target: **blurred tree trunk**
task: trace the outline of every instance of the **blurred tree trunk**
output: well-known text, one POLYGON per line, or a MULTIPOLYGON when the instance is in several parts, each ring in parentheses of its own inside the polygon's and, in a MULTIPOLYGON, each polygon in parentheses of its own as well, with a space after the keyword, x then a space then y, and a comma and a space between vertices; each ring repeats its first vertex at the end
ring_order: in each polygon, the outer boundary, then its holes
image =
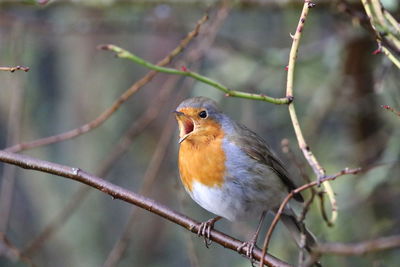
POLYGON ((348 42, 345 49, 347 53, 345 57, 344 75, 345 79, 344 83, 346 88, 350 90, 347 94, 349 102, 347 105, 351 114, 348 114, 347 121, 350 131, 350 136, 353 140, 354 144, 354 153, 355 161, 362 166, 375 162, 384 149, 386 142, 386 138, 382 138, 381 131, 383 124, 379 114, 380 104, 374 90, 375 85, 373 63, 372 61, 373 57, 372 53, 375 49, 376 44, 368 37, 360 36, 348 42))

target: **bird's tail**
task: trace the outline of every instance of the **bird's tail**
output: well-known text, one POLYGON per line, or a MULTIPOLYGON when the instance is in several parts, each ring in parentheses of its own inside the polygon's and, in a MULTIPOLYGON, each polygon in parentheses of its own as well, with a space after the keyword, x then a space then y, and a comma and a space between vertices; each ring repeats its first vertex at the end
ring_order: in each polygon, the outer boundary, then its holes
MULTIPOLYGON (((304 247, 311 255, 313 248, 317 245, 317 241, 314 235, 308 230, 303 222, 299 222, 290 207, 287 207, 283 213, 282 213, 280 218, 283 223, 288 229, 290 233, 300 248, 304 247), (306 240, 302 241, 302 233, 305 237, 306 240)), ((318 267, 322 267, 321 263, 317 261, 313 263, 313 266, 318 267)))
POLYGON ((296 218, 294 214, 291 210, 287 210, 290 212, 282 213, 281 216, 281 220, 287 228, 299 247, 305 246, 304 247, 309 253, 313 250, 311 249, 316 246, 317 242, 317 241, 315 237, 306 227, 303 222, 299 222, 296 218), (305 240, 304 244, 302 244, 301 237, 302 234, 306 235, 305 236, 305 240))

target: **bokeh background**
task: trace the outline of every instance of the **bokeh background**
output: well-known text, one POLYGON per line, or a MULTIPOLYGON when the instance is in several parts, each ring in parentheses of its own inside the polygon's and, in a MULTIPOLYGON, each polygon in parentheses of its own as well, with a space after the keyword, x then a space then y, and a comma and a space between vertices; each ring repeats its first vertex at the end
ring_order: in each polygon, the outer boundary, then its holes
MULTIPOLYGON (((215 79, 233 89, 266 94, 277 97, 285 96, 286 64, 291 43, 290 33, 294 33, 301 10, 302 1, 233 1, 221 9, 221 4, 214 1, 175 0, 171 1, 54 1, 41 5, 31 1, 0 1, 0 66, 26 65, 31 68, 29 72, 0 72, 0 148, 60 133, 77 127, 95 118, 108 107, 128 88, 149 70, 127 60, 115 58, 112 53, 95 49, 100 44, 116 44, 154 63, 166 56, 195 25, 196 21, 208 10, 211 19, 202 26, 199 36, 169 65, 178 69, 183 66, 215 79)), ((371 32, 362 27, 363 21, 345 11, 349 7, 357 14, 363 14, 359 1, 317 1, 317 7, 312 9, 305 26, 296 68, 295 89, 296 107, 304 134, 315 155, 329 174, 350 167, 382 165, 360 175, 342 177, 331 184, 337 195, 339 215, 334 227, 328 227, 321 217, 318 202, 314 202, 306 222, 319 239, 329 242, 356 242, 400 233, 400 187, 399 172, 400 142, 400 117, 380 107, 386 104, 400 109, 400 72, 383 54, 374 55, 377 45, 371 32)), ((130 219, 133 207, 95 190, 86 190, 79 183, 47 174, 0 165, 0 226, 10 242, 23 252, 38 266, 102 266, 130 220, 133 226, 129 234, 123 236, 129 240, 126 252, 114 266, 249 266, 249 260, 216 244, 207 249, 201 238, 149 212, 137 210, 130 219), (71 202, 76 206, 70 216, 61 218, 55 232, 40 244, 30 245, 71 202)), ((286 106, 228 97, 216 89, 187 78, 158 74, 97 129, 71 140, 22 152, 41 159, 77 167, 98 174, 127 189, 138 192, 200 221, 208 220, 212 215, 195 204, 182 189, 177 170, 177 128, 171 112, 183 98, 196 95, 208 96, 219 102, 226 113, 263 136, 288 164, 301 185, 301 170, 315 178, 299 152, 286 106), (106 162, 119 146, 127 151, 108 167, 106 162), (118 145, 121 139, 132 126, 133 143, 118 145), (282 153, 280 142, 288 138, 293 154, 282 153)), ((396 266, 400 260, 399 249, 360 257, 324 256, 321 261, 326 266, 396 266)), ((298 251, 287 231, 279 225, 273 236, 270 253, 292 263, 297 263, 298 251)), ((217 222, 216 228, 243 240, 249 239, 258 218, 250 218, 246 223, 217 222)), ((0 248, 0 266, 29 266, 28 262, 7 257, 0 248)), ((400 6, 397 0, 381 2, 399 20, 400 6)), ((269 216, 264 225, 263 234, 271 220, 269 216)))

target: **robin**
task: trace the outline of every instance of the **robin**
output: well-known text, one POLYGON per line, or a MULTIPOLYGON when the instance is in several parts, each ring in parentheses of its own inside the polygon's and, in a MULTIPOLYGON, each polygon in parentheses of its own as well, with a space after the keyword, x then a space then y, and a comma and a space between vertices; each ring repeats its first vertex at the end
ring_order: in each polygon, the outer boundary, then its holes
MULTIPOLYGON (((220 111, 216 103, 211 99, 204 97, 194 97, 184 100, 177 108, 175 113, 179 128, 179 167, 180 177, 185 189, 193 199, 202 207, 218 216, 201 224, 199 235, 209 238, 211 229, 216 221, 223 217, 231 221, 247 220, 256 216, 261 216, 256 232, 250 241, 245 243, 237 250, 240 251, 247 246, 247 256, 252 258, 252 254, 263 219, 267 211, 276 212, 284 199, 290 191, 296 188, 283 164, 263 139, 243 125, 239 124, 220 111)), ((305 247, 309 252, 316 243, 314 236, 307 230, 302 222, 297 221, 295 214, 288 204, 280 218, 288 229, 298 245, 301 245, 301 231, 305 236, 305 247)), ((303 202, 301 194, 296 194, 293 199, 303 202)))

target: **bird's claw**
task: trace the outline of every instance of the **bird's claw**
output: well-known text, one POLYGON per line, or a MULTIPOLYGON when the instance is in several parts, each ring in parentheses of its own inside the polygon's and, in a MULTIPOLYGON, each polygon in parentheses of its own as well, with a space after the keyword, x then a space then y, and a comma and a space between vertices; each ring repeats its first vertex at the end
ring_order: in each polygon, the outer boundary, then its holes
POLYGON ((219 220, 220 217, 215 217, 217 218, 213 218, 201 223, 198 229, 198 236, 203 236, 204 238, 205 245, 208 249, 212 242, 210 238, 211 234, 211 230, 213 227, 216 221, 219 220))
POLYGON ((252 267, 253 265, 254 267, 254 256, 253 252, 255 247, 255 242, 253 241, 249 241, 251 242, 244 242, 237 248, 237 252, 241 253, 240 252, 244 249, 246 250, 246 256, 250 259, 252 267))

